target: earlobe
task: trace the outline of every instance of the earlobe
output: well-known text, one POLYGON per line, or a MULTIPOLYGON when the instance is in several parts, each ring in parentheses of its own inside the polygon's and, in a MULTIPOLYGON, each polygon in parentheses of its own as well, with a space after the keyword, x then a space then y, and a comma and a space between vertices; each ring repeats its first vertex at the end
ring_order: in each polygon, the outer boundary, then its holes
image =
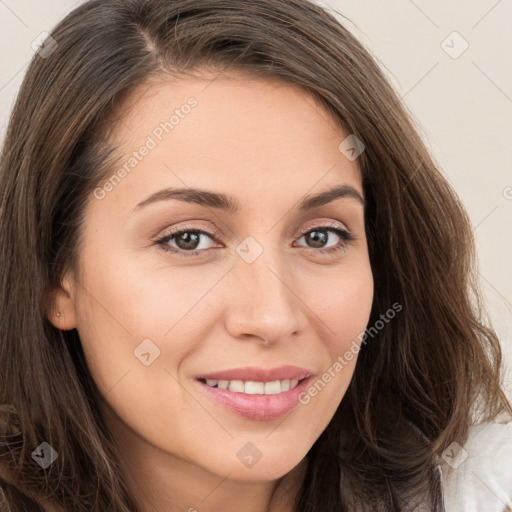
POLYGON ((75 292, 74 281, 67 273, 61 280, 59 285, 52 290, 47 313, 47 318, 57 329, 64 330, 69 330, 77 327, 77 323, 75 305, 75 292))

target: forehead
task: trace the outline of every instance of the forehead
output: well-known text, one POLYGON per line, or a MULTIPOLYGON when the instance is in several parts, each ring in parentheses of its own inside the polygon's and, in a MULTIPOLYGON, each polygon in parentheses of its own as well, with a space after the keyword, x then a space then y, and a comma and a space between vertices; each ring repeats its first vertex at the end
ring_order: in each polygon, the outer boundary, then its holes
POLYGON ((122 191, 131 191, 131 207, 138 203, 142 195, 152 193, 160 186, 186 187, 190 186, 212 189, 222 189, 231 195, 237 193, 264 194, 276 198, 276 191, 301 196, 315 190, 342 183, 351 185, 363 195, 358 164, 344 157, 338 146, 348 135, 314 96, 300 88, 276 79, 264 79, 251 77, 243 73, 230 73, 229 75, 210 73, 182 79, 160 77, 138 87, 116 107, 117 124, 110 141, 118 145, 119 168, 124 167, 123 178, 111 195, 117 195, 122 191))

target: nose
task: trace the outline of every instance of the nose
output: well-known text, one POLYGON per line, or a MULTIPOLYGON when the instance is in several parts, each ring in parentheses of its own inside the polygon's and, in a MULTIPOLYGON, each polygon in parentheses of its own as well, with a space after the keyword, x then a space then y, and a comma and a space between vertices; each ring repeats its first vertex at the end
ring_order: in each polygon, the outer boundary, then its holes
POLYGON ((226 312, 226 328, 230 335, 237 339, 257 339, 265 345, 270 346, 280 341, 289 339, 300 334, 305 327, 307 319, 304 313, 305 303, 291 272, 285 270, 285 264, 276 258, 270 258, 267 251, 255 261, 249 264, 244 261, 238 261, 231 273, 230 287, 233 291, 231 295, 232 299, 226 312))

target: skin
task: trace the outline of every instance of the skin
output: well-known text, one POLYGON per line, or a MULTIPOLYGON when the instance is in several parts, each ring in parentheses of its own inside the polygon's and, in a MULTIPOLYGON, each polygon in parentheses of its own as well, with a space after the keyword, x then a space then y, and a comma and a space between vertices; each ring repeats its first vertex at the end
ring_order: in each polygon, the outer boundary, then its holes
MULTIPOLYGON (((194 96, 199 104, 136 167, 101 200, 91 197, 85 209, 84 244, 79 255, 78 276, 68 271, 55 295, 53 323, 58 329, 78 329, 91 374, 104 398, 101 408, 121 452, 122 468, 143 511, 236 512, 293 511, 292 501, 303 479, 306 454, 332 418, 349 385, 357 360, 356 356, 306 405, 299 404, 286 416, 273 420, 252 420, 238 415, 206 396, 194 382, 197 374, 244 366, 274 367, 286 364, 312 369, 318 379, 367 327, 373 296, 373 283, 364 224, 364 206, 354 198, 344 197, 302 214, 295 209, 300 199, 339 184, 352 185, 364 198, 358 163, 347 159, 337 147, 349 134, 340 129, 322 106, 305 92, 280 82, 233 73, 216 77, 205 72, 200 78, 158 81, 140 88, 121 105, 122 121, 112 140, 120 144, 123 163, 170 113, 194 96), (173 199, 154 203, 131 214, 131 210, 150 194, 168 187, 197 187, 234 196, 242 209, 236 214, 173 199), (154 240, 184 226, 220 234, 214 238, 204 235, 193 249, 204 251, 200 255, 185 257, 164 251, 154 240), (317 252, 344 242, 335 232, 324 230, 325 242, 316 244, 300 231, 331 223, 350 231, 357 238, 332 256, 317 252), (134 349, 147 337, 160 349, 160 356, 146 367, 134 355, 134 349), (255 261, 249 264, 234 250, 250 235, 264 251, 255 261), (261 459, 251 467, 245 466, 235 454, 250 441, 261 453, 261 459)), ((167 244, 184 253, 187 249, 175 239, 167 244)))

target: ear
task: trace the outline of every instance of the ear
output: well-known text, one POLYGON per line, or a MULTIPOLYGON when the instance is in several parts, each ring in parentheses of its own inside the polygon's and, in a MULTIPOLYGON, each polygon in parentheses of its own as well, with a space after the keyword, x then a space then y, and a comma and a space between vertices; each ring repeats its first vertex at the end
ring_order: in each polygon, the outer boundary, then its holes
POLYGON ((48 320, 58 329, 63 330, 70 330, 77 327, 77 320, 75 300, 76 296, 76 282, 70 272, 67 272, 60 281, 59 285, 51 291, 47 316, 48 320))

